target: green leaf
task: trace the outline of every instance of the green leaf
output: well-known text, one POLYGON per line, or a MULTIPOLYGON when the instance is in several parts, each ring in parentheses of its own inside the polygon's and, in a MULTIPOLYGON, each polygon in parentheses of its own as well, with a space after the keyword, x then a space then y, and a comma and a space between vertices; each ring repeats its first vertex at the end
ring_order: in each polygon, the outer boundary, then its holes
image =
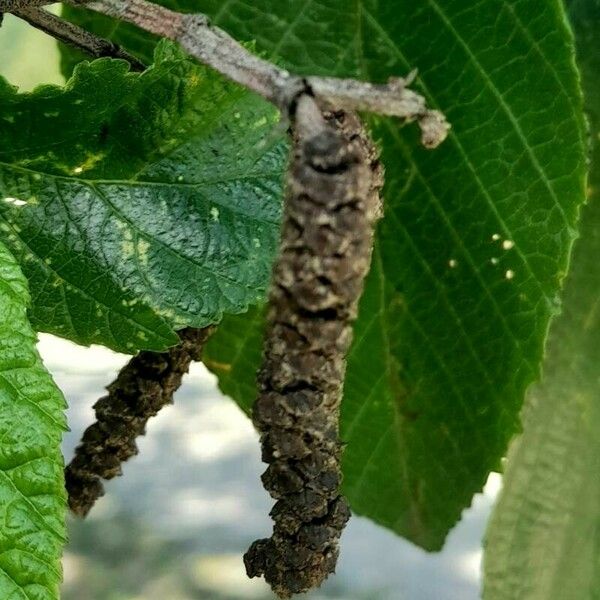
POLYGON ((256 379, 256 374, 260 364, 262 353, 262 343, 265 320, 265 306, 254 306, 246 313, 239 315, 231 315, 223 319, 216 332, 209 340, 203 351, 202 361, 218 378, 221 391, 235 400, 249 416, 257 394, 256 379))
POLYGON ((600 55, 597 50, 600 31, 600 0, 572 0, 569 4, 576 35, 595 147, 591 169, 589 203, 582 213, 581 238, 576 242, 572 267, 565 289, 563 314, 552 325, 543 371, 542 382, 530 390, 524 412, 524 433, 514 443, 509 454, 503 490, 487 530, 484 569, 484 599, 489 600, 512 600, 516 598, 531 600, 591 600, 600 597, 600 578, 598 568, 600 556, 600 374, 600 270, 597 265, 600 251, 600 115, 597 99, 600 92, 600 55))
MULTIPOLYGON (((580 204, 584 197, 584 132, 580 95, 570 32, 560 0, 477 0, 372 0, 346 1, 264 0, 187 0, 178 7, 203 11, 240 40, 256 40, 257 50, 302 73, 354 76, 377 82, 419 68, 418 86, 434 106, 445 111, 453 127, 449 140, 433 153, 419 147, 415 127, 402 129, 396 120, 372 119, 373 129, 382 146, 387 175, 385 217, 379 228, 373 267, 365 292, 349 364, 342 418, 342 434, 348 443, 345 458, 345 488, 354 509, 431 550, 440 548, 447 533, 505 453, 507 442, 519 426, 518 413, 527 387, 537 376, 550 317, 557 312, 559 287, 566 271, 580 204)), ((258 324, 250 326, 250 339, 236 318, 226 320, 208 352, 213 361, 229 366, 219 371, 222 383, 246 407, 252 400, 250 383, 258 355, 258 324)), ((119 27, 118 40, 137 50, 140 44, 119 27)), ((88 26, 97 22, 88 12, 88 26)))
POLYGON ((189 325, 199 327, 218 321, 224 312, 239 312, 263 297, 278 236, 282 167, 286 145, 272 132, 277 113, 263 101, 230 84, 181 56, 165 43, 157 51, 155 66, 140 75, 128 72, 124 61, 104 59, 81 64, 64 88, 45 86, 25 95, 0 82, 0 231, 22 266, 33 291, 32 322, 37 329, 61 335, 82 344, 99 343, 127 353, 142 348, 160 350, 176 342, 172 329, 189 325))
POLYGON ((29 323, 26 312, 30 299, 26 280, 17 263, 4 245, 0 242, 0 440, 0 577, 0 598, 8 600, 50 600, 59 598, 59 587, 62 577, 60 564, 61 550, 66 540, 65 525, 66 497, 63 474, 63 460, 60 448, 62 435, 66 428, 63 411, 66 406, 62 395, 46 370, 36 349, 36 336, 29 323))
MULTIPOLYGON (((386 216, 378 231, 378 241, 350 356, 342 417, 342 436, 348 443, 344 459, 345 489, 355 512, 368 516, 429 549, 439 549, 446 534, 501 459, 510 435, 518 428, 518 413, 526 387, 536 377, 549 318, 557 309, 557 295, 573 237, 578 205, 583 199, 584 161, 579 94, 570 38, 559 3, 515 2, 389 2, 348 4, 334 1, 309 5, 299 2, 276 3, 265 0, 251 3, 231 2, 217 19, 242 40, 255 36, 261 49, 303 72, 331 72, 378 80, 419 67, 421 85, 432 103, 445 110, 454 128, 449 140, 433 154, 417 147, 415 131, 402 130, 391 120, 373 120, 375 134, 381 141, 387 174, 386 216)), ((218 370, 223 388, 246 406, 252 401, 248 374, 256 369, 255 331, 247 339, 238 319, 226 320, 209 347, 208 356, 231 370, 218 370)), ((214 15, 217 3, 198 3, 214 15)))

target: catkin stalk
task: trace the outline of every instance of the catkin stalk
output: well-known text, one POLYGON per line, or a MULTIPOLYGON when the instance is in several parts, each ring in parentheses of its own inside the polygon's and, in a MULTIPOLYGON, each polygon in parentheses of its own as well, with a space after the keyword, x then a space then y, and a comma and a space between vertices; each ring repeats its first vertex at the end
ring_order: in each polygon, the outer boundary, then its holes
POLYGON ((265 487, 277 501, 271 511, 274 522, 272 538, 254 541, 244 558, 249 577, 263 576, 282 599, 318 586, 336 567, 339 537, 351 513, 341 493, 339 411, 345 372, 345 358, 352 339, 352 325, 371 259, 374 226, 381 213, 379 193, 384 175, 375 149, 356 114, 340 112, 323 115, 313 99, 306 94, 299 99, 294 125, 295 132, 293 154, 289 170, 279 256, 274 267, 262 368, 258 376, 259 392, 252 418, 261 435, 263 461, 269 465, 262 478, 265 487))

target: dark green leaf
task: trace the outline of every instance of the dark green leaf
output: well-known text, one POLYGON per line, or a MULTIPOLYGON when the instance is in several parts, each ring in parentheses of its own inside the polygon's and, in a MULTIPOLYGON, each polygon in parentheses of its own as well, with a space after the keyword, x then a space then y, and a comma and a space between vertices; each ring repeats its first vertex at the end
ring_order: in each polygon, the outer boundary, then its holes
MULTIPOLYGON (((560 281, 566 270, 579 205, 584 198, 584 149, 580 99, 570 37, 559 2, 514 2, 361 2, 351 5, 333 0, 317 4, 263 0, 249 4, 235 0, 219 11, 216 1, 197 3, 241 39, 256 38, 261 49, 303 72, 327 72, 380 80, 419 67, 421 87, 434 105, 445 110, 454 128, 449 140, 434 153, 417 147, 415 131, 401 130, 394 120, 373 120, 374 130, 382 144, 387 173, 386 216, 378 231, 378 242, 349 361, 342 418, 342 436, 348 443, 345 455, 345 488, 354 509, 430 549, 439 549, 446 534, 498 463, 518 423, 518 413, 526 387, 536 376, 549 320, 557 310, 560 281)), ((250 379, 258 351, 247 346, 258 339, 255 330, 248 341, 236 320, 226 321, 212 343, 208 355, 231 369, 218 371, 224 388, 246 407, 251 401, 250 379)))
POLYGON ((188 325, 200 327, 219 320, 224 312, 239 312, 263 296, 278 233, 282 165, 286 147, 272 130, 277 115, 270 106, 182 57, 165 44, 157 52, 156 65, 141 75, 127 72, 126 62, 106 59, 81 64, 65 88, 44 86, 29 94, 19 94, 5 83, 0 83, 0 230, 27 274, 33 294, 32 321, 39 330, 53 332, 83 344, 100 343, 128 353, 139 348, 161 349, 176 341, 172 329, 188 325))
POLYGON ((19 265, 0 241, 0 440, 0 598, 8 600, 58 600, 61 577, 60 559, 62 548, 66 540, 64 520, 66 505, 63 472, 63 461, 60 447, 62 435, 66 427, 63 411, 65 407, 64 399, 44 367, 35 347, 36 336, 29 323, 26 312, 30 300, 26 282, 19 265))
POLYGON ((246 313, 239 315, 232 315, 224 319, 205 347, 202 359, 205 365, 218 376, 221 390, 236 401, 249 416, 256 397, 256 373, 259 367, 262 353, 262 342, 264 326, 264 306, 257 306, 252 308, 246 313))
MULTIPOLYGON (((447 532, 499 462, 518 423, 518 414, 526 387, 536 378, 550 317, 557 312, 559 286, 566 271, 580 204, 584 196, 584 127, 571 37, 560 0, 476 0, 361 0, 357 2, 281 0, 188 0, 179 7, 204 11, 240 40, 255 40, 259 50, 301 73, 351 75, 378 81, 419 68, 418 85, 433 105, 445 111, 454 128, 448 141, 433 153, 418 147, 414 128, 403 130, 395 120, 372 120, 373 128, 382 145, 387 172, 386 216, 380 227, 373 268, 364 297, 350 361, 343 410, 343 434, 348 443, 345 459, 346 491, 355 510, 429 548, 439 548, 447 532)), ((255 366, 248 364, 259 350, 241 346, 245 337, 236 318, 211 342, 215 360, 230 365, 231 373, 222 372, 223 385, 234 393, 249 392, 255 366)), ((137 49, 139 43, 119 28, 119 41, 137 49)), ((236 398, 247 406, 251 398, 236 398)))
POLYGON ((600 557, 600 407, 600 269, 598 263, 600 250, 600 112, 597 99, 600 93, 600 0, 570 0, 569 7, 575 30, 595 149, 591 166, 589 203, 582 213, 581 238, 576 242, 572 267, 565 289, 563 314, 552 325, 541 382, 530 390, 524 412, 524 433, 511 447, 502 493, 488 528, 486 544, 484 592, 485 600, 512 600, 517 597, 532 600, 592 600, 600 597, 600 580, 598 568, 600 557))

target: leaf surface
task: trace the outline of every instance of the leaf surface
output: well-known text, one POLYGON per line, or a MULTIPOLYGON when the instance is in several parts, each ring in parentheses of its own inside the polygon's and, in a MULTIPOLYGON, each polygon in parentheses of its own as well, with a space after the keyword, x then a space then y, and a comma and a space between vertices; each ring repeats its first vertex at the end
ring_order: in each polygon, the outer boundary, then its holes
MULTIPOLYGON (((261 48, 302 72, 334 72, 378 81, 418 66, 421 86, 433 105, 445 110, 453 127, 450 139, 434 153, 419 149, 414 130, 401 130, 395 121, 372 119, 375 135, 381 142, 387 175, 385 210, 349 362, 342 416, 342 438, 348 443, 344 457, 345 489, 354 509, 429 549, 439 549, 446 534, 500 460, 510 436, 518 428, 518 413, 526 387, 536 375, 549 319, 557 310, 560 279, 564 274, 583 189, 584 161, 579 97, 570 38, 559 3, 511 2, 365 2, 275 3, 234 1, 220 11, 208 1, 202 5, 241 39, 256 38, 261 48)), ((230 336, 241 329, 237 318, 229 331, 221 330, 210 344, 215 350, 223 336, 234 351, 230 361, 220 351, 215 360, 232 366, 230 371, 219 372, 224 389, 238 395, 251 389, 237 370, 249 369, 247 356, 258 357, 257 350, 240 349, 246 338, 234 345, 230 336)))
POLYGON ((184 58, 165 42, 157 52, 155 65, 141 75, 129 73, 125 62, 107 59, 81 64, 65 87, 43 86, 29 94, 19 94, 5 82, 0 83, 0 230, 28 277, 33 294, 32 321, 37 330, 52 332, 83 344, 98 343, 129 353, 141 348, 160 350, 177 341, 172 328, 206 325, 218 321, 224 312, 240 312, 263 296, 278 235, 282 164, 285 159, 285 145, 273 130, 276 113, 270 106, 184 58))
MULTIPOLYGON (((380 143, 387 172, 385 210, 350 358, 342 418, 342 433, 348 444, 345 456, 345 488, 354 509, 427 548, 440 549, 446 534, 500 461, 510 437, 519 427, 518 413, 527 387, 536 378, 550 317, 557 312, 559 287, 566 271, 580 204, 584 197, 584 129, 572 41, 561 2, 529 0, 435 0, 415 1, 269 0, 185 0, 178 8, 204 11, 241 41, 256 40, 257 50, 301 73, 353 76, 378 82, 419 68, 418 86, 434 106, 445 111, 453 127, 449 140, 433 153, 419 147, 415 127, 403 129, 396 120, 371 118, 372 130, 380 143)), ((252 402, 250 383, 256 367, 259 324, 250 324, 250 339, 237 317, 226 321, 211 344, 214 362, 226 365, 219 372, 222 384, 246 407, 252 402)), ((146 52, 121 26, 116 35, 126 46, 146 52)))
POLYGON ((66 507, 63 472, 63 460, 60 448, 62 434, 66 427, 63 411, 65 407, 64 398, 43 365, 36 348, 36 336, 29 323, 26 312, 30 300, 26 280, 14 258, 0 241, 0 524, 0 598, 8 600, 58 600, 62 573, 60 565, 61 550, 66 540, 64 520, 66 507))
POLYGON ((541 383, 530 389, 524 411, 524 432, 514 443, 509 454, 503 489, 489 525, 486 538, 484 596, 485 600, 547 600, 590 600, 600 597, 600 579, 598 569, 600 558, 600 380, 600 270, 598 266, 600 247, 600 114, 597 101, 600 90, 600 55, 597 48, 600 35, 600 0, 570 0, 569 9, 575 29, 594 146, 590 175, 589 203, 583 210, 581 222, 581 238, 576 242, 572 267, 565 289, 563 314, 552 324, 541 383))

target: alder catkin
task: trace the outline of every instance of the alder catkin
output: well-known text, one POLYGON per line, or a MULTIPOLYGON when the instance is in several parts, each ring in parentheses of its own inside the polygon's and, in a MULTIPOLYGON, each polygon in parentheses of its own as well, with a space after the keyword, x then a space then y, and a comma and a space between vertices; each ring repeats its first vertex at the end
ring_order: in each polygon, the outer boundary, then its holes
POLYGON ((339 537, 351 513, 341 493, 339 411, 345 372, 345 359, 352 337, 352 325, 371 259, 374 225, 381 212, 379 193, 384 175, 375 149, 356 114, 339 112, 322 115, 313 98, 301 95, 296 112, 294 146, 289 172, 279 255, 274 267, 262 366, 258 376, 259 392, 252 418, 261 435, 263 461, 269 465, 262 478, 265 487, 277 501, 271 512, 274 523, 272 538, 255 541, 243 558, 249 577, 263 576, 278 596, 285 598, 318 586, 336 567, 339 537))
POLYGON ((201 329, 188 328, 179 332, 181 343, 163 353, 144 351, 135 356, 122 368, 117 377, 107 388, 108 394, 100 399, 94 406, 97 420, 84 433, 80 445, 76 448, 74 457, 65 470, 65 481, 68 494, 68 504, 72 512, 79 516, 85 517, 98 498, 104 494, 102 479, 107 480, 121 474, 121 463, 138 453, 136 438, 144 434, 148 419, 156 414, 167 404, 172 403, 174 394, 193 360, 200 360, 204 345, 213 331, 213 326, 201 329))

